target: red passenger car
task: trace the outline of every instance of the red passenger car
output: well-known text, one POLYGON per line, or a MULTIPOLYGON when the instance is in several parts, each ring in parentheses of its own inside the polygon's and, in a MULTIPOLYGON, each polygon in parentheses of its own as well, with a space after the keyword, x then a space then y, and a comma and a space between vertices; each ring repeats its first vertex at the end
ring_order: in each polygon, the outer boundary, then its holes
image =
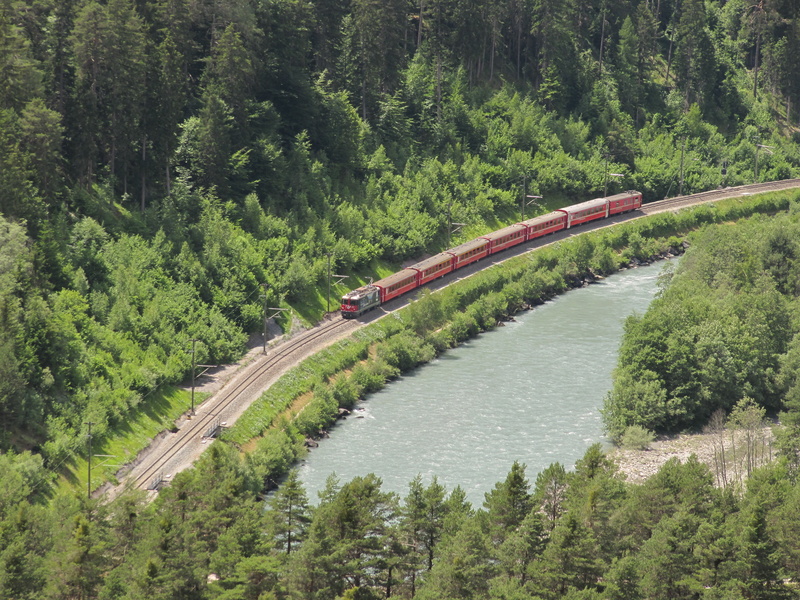
POLYGON ((609 204, 609 215, 619 214, 640 208, 642 203, 642 194, 637 191, 628 191, 623 193, 617 194, 606 198, 609 204))
POLYGON ((443 252, 411 266, 408 268, 418 271, 417 286, 422 285, 446 274, 453 270, 453 255, 447 252, 443 252))
POLYGON ((575 205, 566 207, 559 210, 567 215, 566 228, 570 228, 574 226, 594 220, 604 218, 608 216, 608 203, 606 198, 598 198, 575 205))
POLYGON ((561 211, 555 211, 550 213, 533 218, 522 222, 527 228, 527 240, 547 235, 566 228, 567 214, 561 211))
POLYGON ((380 291, 380 300, 382 304, 400 295, 417 287, 417 277, 418 273, 415 269, 406 268, 374 283, 375 287, 378 287, 380 291))
POLYGON ((480 238, 488 240, 490 244, 489 249, 489 254, 493 254, 507 248, 526 241, 526 237, 527 227, 520 222, 482 236, 480 238))
POLYGON ((490 241, 484 238, 477 238, 446 251, 448 253, 454 257, 454 263, 453 268, 457 269, 488 256, 490 241))

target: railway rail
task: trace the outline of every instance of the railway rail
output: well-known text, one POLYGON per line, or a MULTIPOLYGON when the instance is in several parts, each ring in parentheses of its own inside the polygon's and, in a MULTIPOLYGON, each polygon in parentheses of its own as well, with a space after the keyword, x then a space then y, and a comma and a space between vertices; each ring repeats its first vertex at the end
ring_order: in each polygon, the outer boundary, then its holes
MULTIPOLYGON (((262 392, 292 366, 319 349, 320 345, 330 345, 363 325, 405 305, 410 299, 398 299, 370 317, 348 320, 334 317, 274 347, 245 368, 218 392, 199 406, 194 417, 186 420, 177 432, 153 445, 142 459, 131 468, 120 484, 108 493, 111 497, 127 486, 142 489, 156 490, 170 478, 172 472, 187 467, 206 447, 201 445, 205 434, 223 423, 232 422, 243 413, 242 398, 246 397, 246 405, 255 400, 262 392)), ((781 181, 746 185, 715 190, 648 203, 635 213, 626 215, 624 220, 650 215, 729 198, 800 187, 800 178, 781 181)), ((459 280, 475 271, 503 261, 499 260, 470 269, 449 281, 459 280)), ((610 224, 601 222, 580 230, 582 231, 610 224)), ((436 288, 449 284, 446 282, 431 286, 436 288)), ((530 251, 531 246, 513 254, 530 251)))
POLYGON ((800 187, 800 179, 790 179, 781 181, 752 184, 706 191, 695 194, 676 197, 648 203, 643 205, 640 210, 642 216, 646 216, 669 210, 676 210, 683 208, 734 197, 751 195, 800 187))
POLYGON ((146 457, 131 469, 122 483, 123 487, 129 485, 137 489, 156 490, 170 479, 174 467, 173 463, 191 446, 202 442, 210 431, 240 416, 244 409, 231 409, 239 404, 243 395, 254 396, 252 400, 256 399, 265 385, 278 378, 299 360, 311 353, 305 350, 310 347, 316 348, 320 340, 324 338, 334 342, 358 327, 360 323, 335 318, 305 331, 255 360, 252 367, 244 369, 241 375, 232 379, 229 385, 197 407, 195 416, 187 420, 173 435, 166 438, 162 448, 153 448, 150 453, 158 455, 146 457))

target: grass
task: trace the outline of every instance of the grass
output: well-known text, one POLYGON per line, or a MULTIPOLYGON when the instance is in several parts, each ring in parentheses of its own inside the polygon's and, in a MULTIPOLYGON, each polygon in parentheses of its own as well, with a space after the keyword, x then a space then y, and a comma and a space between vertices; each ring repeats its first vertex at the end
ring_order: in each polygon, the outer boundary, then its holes
MULTIPOLYGON (((121 466, 132 461, 141 450, 147 447, 156 436, 164 430, 172 428, 175 420, 191 408, 191 392, 171 386, 165 386, 152 395, 127 417, 123 425, 111 431, 101 440, 95 440, 92 449, 92 488, 96 489, 106 482, 117 483, 115 475, 121 466)), ((86 489, 88 481, 88 464, 85 455, 74 459, 59 478, 58 488, 86 489)), ((195 406, 201 403, 211 394, 195 392, 195 406)))

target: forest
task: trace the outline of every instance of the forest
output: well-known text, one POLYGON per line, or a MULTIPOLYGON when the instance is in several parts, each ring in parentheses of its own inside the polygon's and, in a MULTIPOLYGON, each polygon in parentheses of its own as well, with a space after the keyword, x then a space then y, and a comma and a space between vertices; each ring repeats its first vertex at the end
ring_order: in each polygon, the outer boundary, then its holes
POLYGON ((660 432, 699 430, 718 412, 727 416, 741 401, 759 406, 772 417, 788 406, 800 416, 798 377, 800 272, 796 207, 784 214, 742 220, 728 227, 705 227, 694 234, 691 248, 675 271, 667 275, 659 294, 645 314, 628 317, 612 390, 606 399, 604 416, 608 433, 618 438, 632 425, 660 432))
MULTIPOLYGON (((714 476, 698 464, 671 465, 644 486, 628 485, 596 448, 571 471, 555 464, 530 487, 519 464, 479 508, 467 506, 459 489, 445 491, 435 482, 411 481, 407 499, 385 494, 375 477, 331 486, 313 510, 290 474, 264 513, 260 499, 269 476, 285 473, 300 450, 291 432, 272 431, 258 442, 262 452, 242 457, 235 442, 223 442, 151 504, 135 493, 109 505, 70 493, 65 471, 85 448, 89 426, 97 443, 118 437, 144 416, 188 409, 188 396, 174 387, 189 378, 192 362, 217 364, 239 358, 249 335, 259 331, 264 304, 292 309, 279 323, 285 329, 314 323, 325 314, 327 269, 350 276, 335 295, 414 259, 520 218, 619 190, 639 189, 647 201, 714 188, 800 175, 800 6, 794 0, 419 0, 0 0, 0 597, 19 598, 362 598, 383 597, 608 598, 766 598, 795 593, 798 565, 792 427, 783 439, 782 460, 753 475, 747 488, 713 487, 714 476), (525 206, 527 194, 543 196, 539 205, 525 206)), ((796 405, 795 221, 788 215, 757 244, 756 222, 735 227, 739 239, 708 230, 701 236, 735 271, 677 273, 657 305, 682 311, 692 329, 672 338, 666 308, 629 321, 623 355, 637 354, 630 373, 621 369, 605 413, 610 433, 620 437, 631 427, 667 431, 701 425, 719 409, 748 411, 749 400, 773 414, 796 405), (668 365, 651 356, 662 344, 686 360, 668 365), (699 305, 680 304, 704 285, 699 305)), ((484 298, 506 275, 491 275, 452 302, 459 310, 446 330, 421 340, 405 330, 389 339, 375 365, 358 369, 349 385, 317 386, 318 408, 291 430, 299 432, 399 371, 485 327, 500 311, 566 289, 569 278, 587 268, 599 273, 658 244, 633 233, 566 248, 563 264, 545 258, 508 291, 484 298)), ((420 334, 446 313, 438 300, 425 300, 406 329, 420 334)))

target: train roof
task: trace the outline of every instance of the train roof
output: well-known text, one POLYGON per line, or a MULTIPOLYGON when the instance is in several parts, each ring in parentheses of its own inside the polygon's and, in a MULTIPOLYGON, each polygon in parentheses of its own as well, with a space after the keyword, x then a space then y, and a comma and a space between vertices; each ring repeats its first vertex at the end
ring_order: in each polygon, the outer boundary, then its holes
POLYGON ((385 288, 400 282, 409 277, 416 277, 417 271, 410 268, 406 268, 378 281, 373 284, 378 287, 385 288))
POLYGON ((489 240, 496 240, 513 233, 517 231, 524 230, 526 226, 520 223, 517 223, 492 232, 480 237, 489 240))
POLYGON ((452 260, 452 255, 446 252, 442 252, 408 267, 410 269, 416 269, 421 271, 431 267, 447 261, 452 260))
POLYGON ((555 211, 542 215, 524 221, 521 223, 529 227, 532 226, 555 219, 564 218, 564 212, 560 211, 555 211))
POLYGON ((488 244, 488 240, 484 238, 477 238, 461 244, 446 251, 449 253, 458 255, 469 252, 475 249, 488 244))
POLYGON ((597 198, 578 204, 570 206, 563 207, 559 210, 568 214, 573 214, 587 209, 605 205, 608 198, 602 197, 601 198, 597 198))
POLYGON ((606 199, 610 201, 614 201, 634 196, 641 196, 641 192, 634 190, 628 190, 628 191, 609 196, 606 199))

